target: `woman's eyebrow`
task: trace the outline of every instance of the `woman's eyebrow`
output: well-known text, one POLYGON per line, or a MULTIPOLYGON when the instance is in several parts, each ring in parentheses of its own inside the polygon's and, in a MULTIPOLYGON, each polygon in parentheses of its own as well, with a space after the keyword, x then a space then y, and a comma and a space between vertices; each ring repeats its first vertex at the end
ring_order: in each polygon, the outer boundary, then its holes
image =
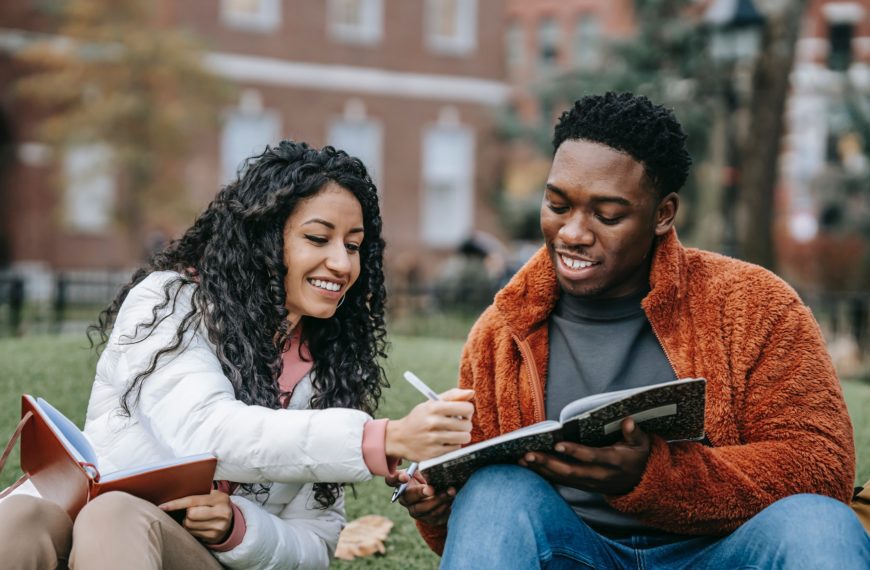
MULTIPOLYGON (((328 221, 318 218, 313 218, 308 220, 302 224, 303 226, 313 224, 319 224, 325 226, 331 230, 335 230, 335 225, 328 221)), ((354 227, 349 230, 348 233, 360 233, 364 231, 364 227, 354 227)))

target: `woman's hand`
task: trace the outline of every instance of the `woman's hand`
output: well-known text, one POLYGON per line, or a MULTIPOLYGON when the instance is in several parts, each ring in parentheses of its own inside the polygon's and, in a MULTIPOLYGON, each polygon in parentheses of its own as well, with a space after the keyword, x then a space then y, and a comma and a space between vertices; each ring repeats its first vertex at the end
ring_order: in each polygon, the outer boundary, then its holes
POLYGON ((232 528, 233 522, 233 511, 229 495, 213 489, 209 495, 196 495, 181 498, 159 505, 161 509, 168 512, 186 509, 185 517, 181 525, 192 535, 205 544, 218 544, 226 540, 232 528))
POLYGON ((437 456, 459 448, 463 444, 470 443, 471 417, 474 411, 474 406, 470 401, 475 393, 471 390, 453 389, 441 394, 439 401, 429 401, 419 404, 406 416, 398 420, 389 421, 386 428, 385 451, 388 456, 407 459, 413 461, 420 461, 437 456))

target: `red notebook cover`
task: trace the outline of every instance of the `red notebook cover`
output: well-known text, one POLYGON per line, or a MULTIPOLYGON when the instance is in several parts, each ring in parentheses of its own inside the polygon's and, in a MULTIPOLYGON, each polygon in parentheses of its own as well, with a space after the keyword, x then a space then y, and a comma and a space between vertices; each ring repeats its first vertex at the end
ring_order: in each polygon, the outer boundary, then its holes
POLYGON ((103 481, 95 466, 81 463, 73 451, 67 448, 62 431, 32 396, 24 395, 22 399, 22 417, 29 411, 33 413, 31 420, 26 424, 21 434, 20 459, 22 470, 28 475, 41 496, 58 504, 74 519, 87 502, 101 494, 113 491, 123 491, 156 504, 191 495, 208 494, 211 490, 217 459, 213 456, 195 456, 188 461, 151 469, 146 467, 134 474, 115 478, 110 474, 103 474, 108 480, 103 481))

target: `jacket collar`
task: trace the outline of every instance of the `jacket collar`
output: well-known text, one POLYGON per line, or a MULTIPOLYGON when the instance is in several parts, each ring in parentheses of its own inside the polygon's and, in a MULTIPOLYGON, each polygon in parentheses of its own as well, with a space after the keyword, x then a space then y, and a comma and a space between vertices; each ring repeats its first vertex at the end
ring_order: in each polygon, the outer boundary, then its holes
MULTIPOLYGON (((522 339, 547 322, 559 297, 560 292, 554 269, 547 248, 542 246, 495 297, 494 304, 513 333, 522 339)), ((643 308, 651 318, 659 317, 672 308, 679 298, 685 263, 685 252, 675 232, 672 228, 656 245, 650 276, 650 292, 642 302, 643 308)))

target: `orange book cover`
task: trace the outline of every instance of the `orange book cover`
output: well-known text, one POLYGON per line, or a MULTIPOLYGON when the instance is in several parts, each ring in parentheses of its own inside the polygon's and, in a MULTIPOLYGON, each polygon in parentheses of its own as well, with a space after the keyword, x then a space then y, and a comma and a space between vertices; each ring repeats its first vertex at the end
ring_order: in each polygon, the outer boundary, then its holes
POLYGON ((211 490, 217 459, 213 454, 208 453, 179 458, 158 464, 108 473, 100 473, 97 457, 86 437, 74 423, 44 400, 25 394, 22 398, 22 417, 29 411, 33 414, 21 433, 20 460, 22 469, 29 477, 41 496, 58 504, 74 519, 87 502, 100 495, 112 491, 123 491, 157 504, 192 495, 208 494, 211 490))

